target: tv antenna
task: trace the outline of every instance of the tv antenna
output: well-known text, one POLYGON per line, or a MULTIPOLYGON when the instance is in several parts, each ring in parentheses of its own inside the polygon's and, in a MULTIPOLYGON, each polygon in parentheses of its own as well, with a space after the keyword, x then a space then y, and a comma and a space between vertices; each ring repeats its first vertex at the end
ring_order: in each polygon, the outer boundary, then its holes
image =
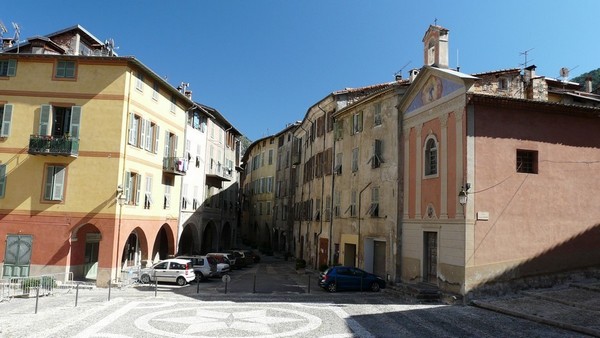
POLYGON ((14 38, 14 43, 18 44, 17 45, 17 53, 19 53, 19 49, 20 43, 19 45, 20 31, 20 27, 17 23, 13 22, 12 21, 12 25, 15 31, 14 38))
POLYGON ((2 21, 0 19, 0 39, 3 35, 3 34, 8 32, 7 28, 6 27, 2 21))
POLYGON ((114 51, 118 49, 119 49, 119 47, 115 47, 115 44, 114 39, 111 38, 107 40, 106 39, 104 44, 109 56, 113 56, 115 55, 114 51))
POLYGON ((576 66, 571 68, 570 69, 566 67, 562 67, 559 72, 560 76, 562 79, 562 81, 567 81, 568 78, 570 73, 573 69, 575 69, 580 66, 576 66))
POLYGON ((528 56, 529 52, 533 50, 535 48, 532 48, 527 50, 519 53, 521 54, 519 55, 524 55, 524 63, 520 64, 525 68, 527 68, 529 62, 534 61, 532 60, 528 60, 528 56))
POLYGON ((400 76, 401 79, 403 69, 407 67, 412 61, 408 61, 405 65, 401 67, 398 71, 393 74, 396 76, 400 76))

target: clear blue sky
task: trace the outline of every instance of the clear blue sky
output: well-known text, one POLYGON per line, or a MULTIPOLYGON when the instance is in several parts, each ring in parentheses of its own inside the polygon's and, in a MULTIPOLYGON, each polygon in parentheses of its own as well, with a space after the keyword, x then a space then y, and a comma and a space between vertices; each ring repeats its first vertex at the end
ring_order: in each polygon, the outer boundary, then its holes
POLYGON ((559 78, 560 67, 572 68, 571 77, 600 67, 600 46, 595 35, 600 13, 600 1, 545 1, 531 0, 476 1, 324 0, 248 0, 226 1, 181 0, 177 1, 151 0, 52 1, 8 0, 3 2, 0 18, 8 28, 13 21, 21 26, 21 40, 36 35, 44 35, 78 24, 101 40, 114 38, 120 56, 133 55, 175 86, 189 81, 194 100, 218 109, 235 127, 252 140, 276 133, 292 122, 303 118, 308 108, 331 92, 348 87, 357 87, 392 81, 395 73, 402 68, 406 78, 408 69, 422 67, 422 36, 437 17, 437 23, 450 31, 450 66, 467 73, 475 73, 517 67, 524 62, 523 51, 529 50, 529 61, 537 66, 538 74, 559 78))

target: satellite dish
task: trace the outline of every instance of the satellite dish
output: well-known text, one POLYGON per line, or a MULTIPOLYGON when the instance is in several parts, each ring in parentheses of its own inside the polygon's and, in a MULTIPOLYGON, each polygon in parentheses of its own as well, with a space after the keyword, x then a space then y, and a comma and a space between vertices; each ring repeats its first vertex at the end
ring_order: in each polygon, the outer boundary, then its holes
POLYGON ((560 76, 566 79, 567 78, 569 77, 569 69, 565 67, 562 67, 560 70, 560 76))

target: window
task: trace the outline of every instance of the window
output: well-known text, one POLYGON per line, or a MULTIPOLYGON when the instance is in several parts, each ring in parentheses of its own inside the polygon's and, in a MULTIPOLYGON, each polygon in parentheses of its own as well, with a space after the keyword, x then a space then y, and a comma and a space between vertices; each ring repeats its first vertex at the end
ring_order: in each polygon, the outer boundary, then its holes
POLYGON ((321 204, 321 200, 320 199, 316 199, 316 207, 314 215, 314 220, 316 221, 320 221, 321 217, 321 208, 322 208, 321 204))
POLYGON ((50 105, 42 105, 40 109, 40 123, 38 131, 39 135, 58 137, 63 137, 68 136, 74 138, 79 138, 82 111, 82 107, 78 106, 66 107, 54 107, 50 105))
POLYGON ((153 204, 152 193, 152 177, 150 176, 146 176, 145 193, 144 209, 150 209, 151 205, 153 204))
POLYGON ((383 152, 382 147, 382 140, 377 140, 377 138, 374 142, 373 149, 373 154, 369 160, 370 163, 372 168, 379 168, 381 164, 381 163, 385 162, 383 161, 382 152, 383 152))
POLYGON ((4 164, 0 164, 0 198, 2 198, 5 196, 6 184, 6 165, 4 164))
POLYGON ((152 100, 153 98, 156 102, 158 100, 159 94, 159 86, 158 82, 154 82, 153 85, 152 100))
POLYGON ((141 179, 141 175, 133 172, 126 172, 125 177, 125 200, 128 205, 139 205, 140 197, 141 179))
POLYGON ((10 60, 0 60, 0 76, 3 77, 13 77, 17 74, 16 73, 17 60, 13 59, 8 59, 10 60))
POLYGON ((425 164, 425 176, 432 176, 437 175, 438 171, 438 152, 437 143, 434 137, 429 137, 426 143, 424 158, 425 164))
POLYGON ((138 72, 136 72, 135 75, 136 80, 135 81, 136 89, 142 92, 143 92, 144 88, 144 77, 142 73, 138 72))
POLYGON ((188 185, 186 184, 184 184, 182 188, 182 194, 181 192, 182 198, 182 203, 181 208, 183 209, 187 209, 188 201, 188 185))
POLYGON ((335 174, 340 175, 342 174, 343 155, 343 153, 342 152, 336 154, 336 158, 334 172, 335 174))
POLYGON ((341 192, 339 191, 335 191, 334 194, 334 202, 333 215, 334 217, 338 217, 340 216, 341 198, 341 192))
POLYGON ((0 106, 0 137, 9 137, 11 128, 12 117, 13 105, 11 104, 5 104, 4 106, 0 106))
POLYGON ((62 201, 64 196, 63 197, 65 178, 66 167, 58 165, 52 165, 46 167, 46 176, 44 194, 44 199, 50 201, 62 201))
POLYGON ((171 158, 175 158, 177 153, 178 137, 177 135, 171 133, 167 130, 166 132, 165 130, 165 140, 164 157, 171 158))
POLYGON ((352 150, 352 172, 354 172, 358 171, 358 164, 359 152, 359 148, 357 147, 352 150))
POLYGON ((140 142, 140 134, 142 119, 140 116, 133 114, 130 113, 130 118, 129 139, 128 137, 129 144, 136 146, 139 146, 140 142))
POLYGON ((325 200, 324 219, 326 221, 330 221, 331 217, 331 208, 332 200, 330 195, 327 195, 325 200))
POLYGON ((56 65, 56 69, 55 77, 58 78, 75 78, 76 69, 76 65, 75 61, 58 61, 56 65))
POLYGON ((175 95, 173 94, 171 97, 171 99, 170 112, 175 113, 176 111, 176 104, 177 100, 175 95))
POLYGON ((354 188, 351 192, 351 199, 349 208, 345 211, 348 212, 349 210, 350 214, 350 217, 356 217, 357 215, 356 200, 357 202, 357 192, 354 188))
POLYGON ((273 160, 274 150, 272 149, 270 149, 268 153, 268 165, 272 165, 273 164, 273 160))
POLYGON ((152 122, 148 120, 143 120, 143 123, 145 131, 145 140, 143 148, 149 152, 158 153, 158 148, 159 148, 158 144, 159 140, 160 130, 159 126, 152 122))
POLYGON ((363 112, 361 111, 352 115, 352 127, 351 134, 355 134, 361 132, 363 128, 363 112))
POLYGON ((371 204, 367 212, 370 216, 374 217, 378 217, 379 215, 379 189, 378 187, 375 187, 371 188, 371 204))
POLYGON ((174 181, 172 177, 169 177, 163 176, 164 190, 164 209, 168 209, 170 208, 171 194, 171 186, 173 185, 173 181, 174 181))
POLYGON ((272 202, 268 201, 266 203, 266 215, 271 215, 271 203, 272 202))
POLYGON ((501 90, 508 90, 509 88, 509 82, 508 78, 506 78, 502 77, 504 78, 499 78, 498 83, 498 89, 501 90))
POLYGON ((193 208, 194 210, 198 209, 199 205, 199 186, 194 186, 193 199, 193 208))
POLYGON ((374 104, 374 126, 378 126, 382 124, 381 111, 381 103, 379 102, 374 104))
POLYGON ((516 171, 520 173, 527 173, 538 174, 538 152, 529 150, 517 150, 516 159, 516 171))
POLYGON ((334 123, 334 139, 337 140, 343 139, 343 131, 344 127, 343 120, 336 120, 334 123))

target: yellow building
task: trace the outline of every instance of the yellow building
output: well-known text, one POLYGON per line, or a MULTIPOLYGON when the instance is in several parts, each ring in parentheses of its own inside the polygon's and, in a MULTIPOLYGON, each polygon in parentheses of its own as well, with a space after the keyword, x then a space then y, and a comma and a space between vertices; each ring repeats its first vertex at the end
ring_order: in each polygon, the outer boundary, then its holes
POLYGON ((187 161, 182 157, 186 111, 194 103, 133 57, 119 57, 114 54, 109 43, 103 43, 79 25, 5 49, 0 55, 0 107, 2 114, 0 149, 0 238, 0 263, 3 276, 35 276, 43 274, 56 274, 57 278, 68 278, 96 280, 97 285, 106 285, 108 281, 120 277, 117 272, 125 266, 139 266, 176 252, 181 177, 187 169, 187 161))

